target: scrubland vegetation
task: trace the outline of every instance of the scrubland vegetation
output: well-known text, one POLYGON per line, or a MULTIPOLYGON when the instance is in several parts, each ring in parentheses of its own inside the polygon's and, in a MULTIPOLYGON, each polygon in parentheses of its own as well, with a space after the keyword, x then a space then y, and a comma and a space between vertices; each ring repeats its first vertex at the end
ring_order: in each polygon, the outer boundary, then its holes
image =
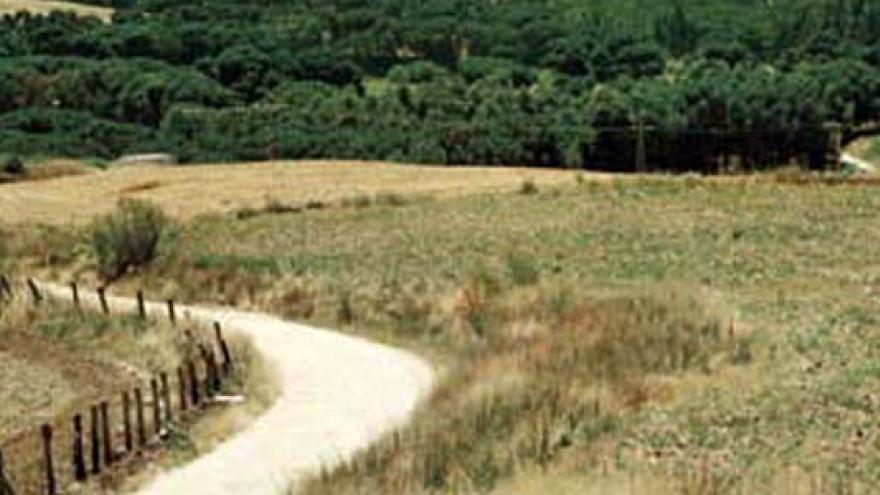
POLYGON ((824 125, 831 120, 842 123, 845 141, 877 130, 880 5, 870 0, 533 1, 480 2, 383 0, 334 2, 217 0, 188 2, 130 0, 88 2, 115 7, 112 22, 68 13, 9 15, 0 20, 0 151, 26 155, 114 157, 127 152, 168 150, 189 161, 256 160, 283 158, 350 158, 445 164, 496 164, 632 170, 639 123, 644 123, 647 164, 657 169, 711 171, 763 168, 793 162, 822 166, 830 142, 824 125))
MULTIPOLYGON (((877 360, 878 227, 876 193, 871 185, 815 180, 789 173, 760 179, 710 180, 687 177, 592 182, 588 178, 558 186, 524 186, 518 192, 449 198, 409 198, 306 210, 267 209, 243 216, 232 213, 191 220, 150 266, 117 282, 116 291, 141 286, 190 299, 257 308, 358 333, 412 348, 434 358, 441 375, 439 388, 413 423, 341 468, 325 472, 302 490, 308 493, 536 493, 553 486, 560 493, 626 493, 635 489, 659 493, 866 493, 878 482, 876 464, 877 360)), ((53 250, 69 252, 89 245, 86 231, 48 243, 48 254, 30 260, 48 272, 91 271, 87 248, 80 257, 53 264, 53 250)))

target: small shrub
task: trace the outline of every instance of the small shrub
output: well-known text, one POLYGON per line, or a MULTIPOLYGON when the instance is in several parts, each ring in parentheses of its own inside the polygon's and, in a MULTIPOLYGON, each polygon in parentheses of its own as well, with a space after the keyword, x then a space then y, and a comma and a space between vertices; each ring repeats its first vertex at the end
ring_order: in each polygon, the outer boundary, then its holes
POLYGON ((3 167, 2 169, 4 173, 12 175, 22 175, 25 173, 26 169, 25 165, 21 158, 16 155, 11 155, 3 160, 3 167))
POLYGON ((351 197, 344 198, 340 204, 345 208, 355 208, 359 209, 368 207, 373 204, 373 198, 368 195, 364 194, 361 194, 351 197))
POLYGON ((302 211, 301 207, 286 204, 275 198, 267 198, 263 210, 266 214, 279 214, 298 213, 302 211))
POLYGON ((355 322, 356 318, 356 314, 354 306, 353 295, 349 289, 343 288, 337 293, 338 303, 336 316, 339 323, 345 325, 349 325, 355 322))
POLYGON ((319 200, 308 200, 305 205, 305 209, 310 210, 318 210, 322 209, 326 207, 325 203, 319 200))
POLYGON ((135 200, 122 200, 115 211, 98 220, 92 228, 92 243, 97 262, 98 275, 105 280, 112 281, 126 274, 129 270, 146 265, 156 258, 160 241, 168 225, 167 219, 161 211, 148 203, 135 200))
POLYGON ((801 168, 797 166, 788 166, 784 167, 780 167, 773 172, 773 180, 779 184, 806 184, 809 180, 809 174, 801 168))
POLYGON ((530 180, 526 180, 521 183, 520 189, 520 194, 527 195, 532 195, 538 193, 538 188, 534 181, 530 180))
POLYGON ((407 204, 407 198, 399 194, 395 193, 384 193, 377 196, 375 200, 376 204, 382 205, 393 206, 402 206, 407 204))
POLYGON ((535 284, 539 280, 540 273, 532 258, 527 255, 519 253, 509 254, 506 260, 508 274, 513 282, 517 285, 523 286, 535 284))

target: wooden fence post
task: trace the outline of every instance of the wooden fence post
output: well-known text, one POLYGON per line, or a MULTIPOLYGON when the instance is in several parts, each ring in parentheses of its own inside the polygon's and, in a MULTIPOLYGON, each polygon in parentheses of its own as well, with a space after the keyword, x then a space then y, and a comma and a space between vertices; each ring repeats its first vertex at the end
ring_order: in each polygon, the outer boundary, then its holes
POLYGON ((101 309, 104 315, 109 315, 110 312, 106 297, 106 287, 101 286, 97 288, 97 292, 99 299, 101 309))
POLYGON ((52 436, 53 434, 51 425, 47 424, 43 424, 41 428, 41 432, 43 444, 44 464, 46 487, 46 493, 49 495, 57 495, 57 487, 55 475, 52 448, 52 436))
POLYGON ((0 295, 6 294, 5 295, 6 300, 13 300, 13 294, 10 282, 5 274, 0 274, 0 295))
POLYGON ((110 467, 114 462, 112 446, 112 439, 111 434, 112 430, 110 422, 109 405, 107 401, 102 401, 100 404, 100 411, 102 427, 102 439, 104 454, 104 465, 110 467))
POLYGON ((647 164, 645 136, 645 126, 644 117, 640 115, 636 127, 636 153, 635 160, 636 172, 643 173, 647 172, 647 164))
POLYGON ((126 452, 131 453, 133 450, 133 437, 131 419, 131 400, 129 391, 122 391, 122 403, 124 430, 124 440, 126 452))
POLYGON ((208 355, 211 368, 212 385, 215 394, 219 394, 222 389, 222 382, 221 378, 220 367, 218 364, 216 354, 213 349, 209 349, 209 355, 208 355))
POLYGON ((73 449, 72 458, 74 474, 74 479, 78 482, 82 482, 87 479, 87 475, 83 441, 83 426, 81 414, 76 414, 73 419, 73 428, 74 432, 73 441, 73 449))
POLYGON ((146 318, 146 310, 144 298, 144 294, 142 290, 137 290, 137 305, 139 317, 143 320, 147 319, 146 318))
POLYGON ((174 326, 176 323, 176 318, 174 300, 172 299, 168 299, 167 302, 169 320, 174 326))
POLYGON ((160 406, 161 400, 159 394, 158 382, 156 378, 151 378, 150 384, 153 402, 152 405, 153 413, 154 433, 158 436, 160 435, 162 428, 162 422, 160 410, 160 406))
POLYGON ((204 381, 205 398, 208 400, 212 398, 214 394, 214 379, 212 371, 211 360, 209 353, 205 345, 199 344, 200 355, 204 364, 205 372, 206 370, 204 381))
POLYGON ((169 422, 173 421, 173 414, 171 398, 171 394, 168 375, 166 372, 161 372, 160 375, 161 389, 161 393, 165 407, 165 421, 169 422))
POLYGON ((228 375, 232 371, 233 367, 232 357, 226 342, 222 335, 222 332, 220 323, 215 321, 214 324, 215 334, 217 342, 223 357, 223 362, 222 364, 224 373, 228 375))
POLYGON ((91 405, 90 415, 91 431, 90 430, 91 448, 92 474, 97 475, 101 473, 100 451, 99 434, 99 418, 97 405, 91 405))
POLYGON ((140 448, 144 448, 146 444, 146 433, 144 415, 144 408, 142 390, 138 387, 134 389, 135 399, 136 420, 136 424, 138 440, 138 444, 140 448))
POLYGON ((32 295, 33 301, 35 305, 40 305, 43 299, 43 297, 36 283, 32 278, 28 278, 27 283, 30 289, 32 295))
POLYGON ((76 281, 71 281, 70 286, 72 295, 72 299, 74 306, 77 310, 81 310, 81 304, 78 287, 76 281))
POLYGON ((179 394, 179 405, 181 413, 185 412, 187 409, 186 379, 183 367, 177 367, 177 374, 179 394))
MULTIPOLYGON (((8 478, 5 467, 5 463, 3 453, 0 449, 0 495, 14 495, 14 490, 11 483, 8 478)), ((2 285, 1 281, 0 285, 2 285)))
POLYGON ((211 396, 220 393, 223 384, 220 381, 220 365, 217 364, 217 355, 212 348, 208 347, 205 351, 205 363, 208 368, 208 388, 212 390, 211 396))
POLYGON ((190 383, 190 387, 191 401, 193 408, 198 408, 200 404, 200 396, 199 385, 196 368, 195 364, 193 360, 188 360, 187 365, 190 383))

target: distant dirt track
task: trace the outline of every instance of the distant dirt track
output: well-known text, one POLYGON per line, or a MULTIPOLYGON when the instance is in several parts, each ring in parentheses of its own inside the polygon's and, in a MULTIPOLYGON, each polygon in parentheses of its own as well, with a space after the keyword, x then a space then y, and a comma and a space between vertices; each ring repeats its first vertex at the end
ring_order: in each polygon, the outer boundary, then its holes
POLYGON ((247 207, 260 208, 271 200, 296 207, 312 200, 331 203, 356 196, 386 194, 452 196, 477 192, 516 191, 526 179, 538 185, 573 183, 576 172, 532 168, 454 167, 402 165, 379 162, 347 162, 309 161, 305 162, 272 162, 212 165, 119 167, 87 174, 39 181, 0 185, 0 223, 12 224, 39 223, 58 225, 86 223, 95 216, 111 211, 120 198, 136 198, 151 201, 175 218, 186 220, 202 214, 230 212, 247 207))

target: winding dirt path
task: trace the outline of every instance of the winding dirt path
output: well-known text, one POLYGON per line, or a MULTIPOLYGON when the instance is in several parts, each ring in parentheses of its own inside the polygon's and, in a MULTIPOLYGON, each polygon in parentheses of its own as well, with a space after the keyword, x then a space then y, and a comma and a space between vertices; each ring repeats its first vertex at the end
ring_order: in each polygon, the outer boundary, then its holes
MULTIPOLYGON (((179 306, 177 313, 205 323, 220 321, 228 331, 250 335, 257 350, 279 371, 281 391, 277 400, 264 415, 215 450, 180 468, 161 474, 138 493, 144 494, 264 494, 285 493, 305 476, 345 459, 405 422, 432 387, 433 373, 428 364, 411 354, 361 339, 285 321, 270 315, 219 308, 179 306)), ((113 311, 135 311, 133 299, 112 297, 107 299, 113 311)), ((70 299, 70 289, 53 284, 40 284, 53 298, 70 299)), ((81 293, 83 303, 97 306, 97 296, 92 293, 81 293)), ((165 315, 164 304, 149 303, 148 312, 165 315)))

